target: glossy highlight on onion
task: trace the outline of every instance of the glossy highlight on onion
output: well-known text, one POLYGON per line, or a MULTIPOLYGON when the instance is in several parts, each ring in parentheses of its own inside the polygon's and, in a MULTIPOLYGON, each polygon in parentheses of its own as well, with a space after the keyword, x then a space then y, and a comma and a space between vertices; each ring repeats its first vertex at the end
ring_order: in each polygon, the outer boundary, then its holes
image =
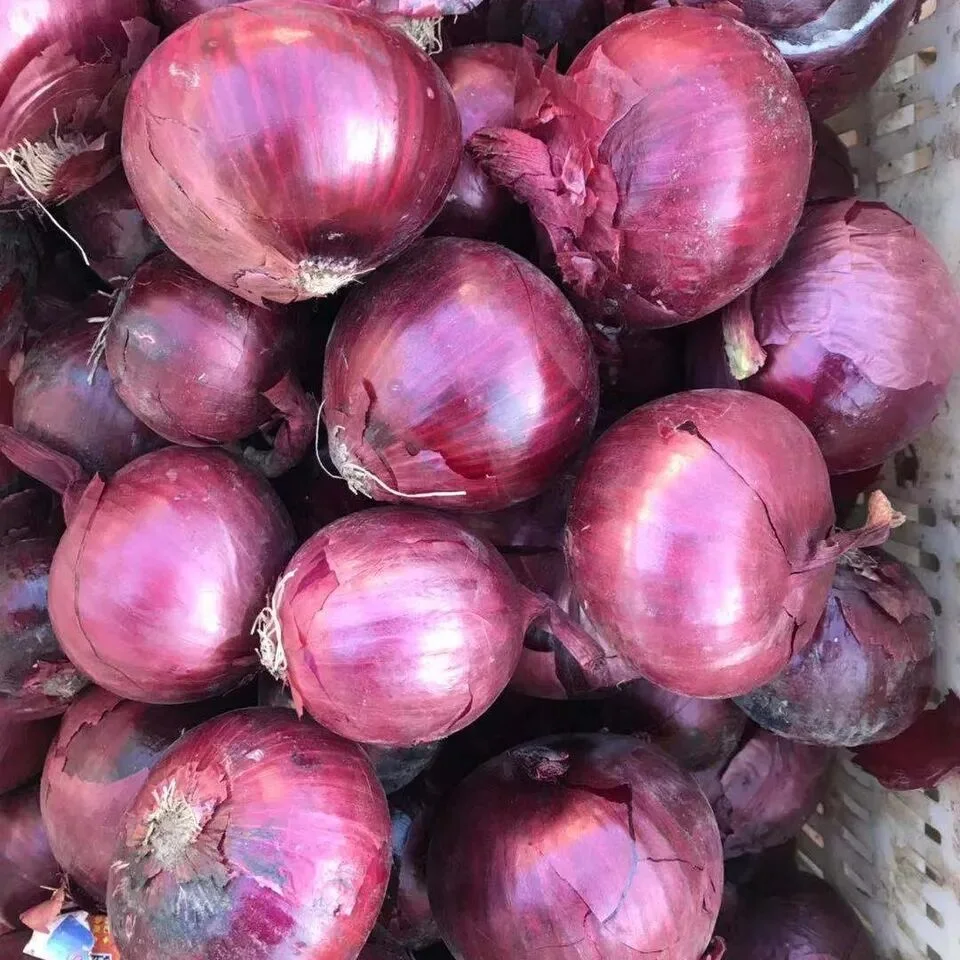
POLYGON ((854 532, 836 531, 826 466, 812 435, 794 415, 769 399, 735 390, 700 390, 680 393, 639 408, 612 427, 592 449, 576 487, 567 527, 566 551, 573 586, 586 615, 608 645, 649 680, 674 692, 699 697, 728 697, 743 694, 774 677, 810 641, 825 604, 837 559, 850 548, 884 543, 891 527, 902 521, 881 493, 875 493, 865 528, 854 532))
POLYGON ((307 0, 261 0, 250 13, 244 3, 227 6, 190 21, 164 42, 134 79, 123 122, 123 159, 127 177, 144 215, 172 251, 201 275, 251 302, 273 301, 282 303, 328 295, 398 254, 422 233, 441 208, 459 163, 459 118, 449 87, 438 68, 411 42, 373 17, 307 0))
POLYGON ((201 700, 229 690, 254 673, 258 664, 251 629, 264 597, 294 547, 293 531, 286 511, 263 477, 222 451, 170 447, 138 458, 107 482, 95 477, 83 491, 55 555, 50 574, 49 608, 54 630, 69 658, 101 687, 119 696, 150 703, 179 703, 201 700))
POLYGON ((609 957, 642 954, 656 960, 687 960, 700 957, 709 943, 720 906, 723 871, 717 825, 705 799, 691 777, 660 751, 631 737, 595 735, 549 738, 512 749, 481 767, 462 784, 436 822, 430 845, 428 868, 429 896, 443 937, 460 960, 510 960, 542 954, 565 960, 592 955, 609 957))
POLYGON ((519 658, 526 614, 520 589, 497 551, 450 519, 424 511, 381 507, 343 518, 318 532, 291 559, 260 622, 261 656, 268 669, 285 673, 298 711, 305 710, 322 725, 355 741, 389 747, 408 747, 441 739, 465 727, 482 714, 505 688, 519 658))
POLYGON ((258 960, 277 957, 347 960, 356 957, 372 929, 386 888, 389 869, 389 818, 384 794, 360 748, 285 710, 256 708, 232 712, 192 730, 156 765, 124 818, 118 852, 109 877, 108 916, 124 960, 208 960, 212 957, 258 960))
POLYGON ((351 295, 338 316, 326 352, 323 411, 333 464, 355 490, 380 501, 409 502, 451 510, 495 510, 529 498, 542 491, 565 463, 578 453, 593 429, 598 403, 597 371, 587 335, 575 312, 554 284, 530 263, 500 246, 475 240, 440 238, 421 242, 351 295))

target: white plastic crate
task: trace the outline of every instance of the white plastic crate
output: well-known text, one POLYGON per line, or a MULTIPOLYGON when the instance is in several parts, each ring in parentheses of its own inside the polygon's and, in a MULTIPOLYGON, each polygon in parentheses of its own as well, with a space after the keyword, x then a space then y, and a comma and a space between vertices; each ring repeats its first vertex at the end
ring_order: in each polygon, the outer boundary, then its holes
MULTIPOLYGON (((885 790, 846 760, 839 762, 827 800, 803 833, 800 854, 806 866, 830 880, 856 909, 873 934, 880 956, 888 960, 960 960, 960 777, 955 776, 935 790, 898 793, 885 790)), ((882 200, 919 226, 937 247, 960 284, 960 0, 924 0, 919 21, 909 30, 892 65, 869 96, 830 122, 850 149, 862 196, 882 200)), ((960 692, 960 379, 946 407, 926 436, 884 468, 883 487, 897 508, 907 515, 909 522, 896 531, 887 549, 911 566, 931 596, 937 616, 939 687, 960 692)))

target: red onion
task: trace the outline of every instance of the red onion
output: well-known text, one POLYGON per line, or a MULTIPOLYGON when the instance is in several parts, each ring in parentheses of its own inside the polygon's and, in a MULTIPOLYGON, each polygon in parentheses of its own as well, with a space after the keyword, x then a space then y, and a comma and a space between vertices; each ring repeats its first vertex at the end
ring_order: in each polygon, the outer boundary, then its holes
POLYGON ((431 827, 436 812, 438 798, 423 780, 390 799, 393 867, 385 901, 378 922, 384 931, 399 944, 409 949, 420 950, 438 941, 440 936, 430 905, 427 887, 427 858, 431 827))
POLYGON ((200 700, 228 690, 256 670, 256 656, 250 635, 258 607, 294 546, 292 526, 284 508, 265 480, 221 451, 171 447, 146 455, 128 465, 106 484, 97 477, 82 492, 53 562, 50 579, 49 615, 66 655, 99 685, 120 696, 144 702, 173 703, 200 700))
POLYGON ((785 64, 758 34, 726 16, 694 9, 672 8, 623 18, 597 36, 576 59, 565 78, 547 64, 530 90, 521 90, 518 105, 519 130, 491 129, 474 134, 469 148, 486 172, 526 203, 548 239, 564 281, 594 319, 608 317, 646 327, 672 326, 707 315, 745 291, 780 257, 800 216, 811 163, 811 129, 800 91, 785 64))
MULTIPOLYGON (((510 127, 515 125, 518 72, 525 68, 531 72, 530 54, 521 47, 505 43, 488 43, 450 49, 439 54, 435 60, 448 81, 459 110, 464 144, 478 130, 488 127, 510 127)), ((497 239, 517 213, 517 206, 508 192, 492 183, 465 150, 457 174, 444 207, 430 231, 437 234, 497 239)))
POLYGON ((938 708, 923 712, 916 721, 902 733, 890 740, 861 747, 854 752, 855 763, 876 778, 885 788, 896 790, 931 789, 960 769, 960 700, 951 690, 938 708))
POLYGON ((730 371, 746 389, 771 397, 789 408, 808 425, 820 445, 831 473, 858 471, 882 462, 926 429, 942 405, 950 379, 960 365, 960 340, 954 335, 960 302, 947 265, 915 227, 883 204, 848 200, 810 204, 782 261, 749 292, 723 312, 723 330, 730 371))
MULTIPOLYGON (((108 372, 101 366, 91 367, 90 359, 100 328, 81 317, 71 324, 58 325, 44 335, 28 353, 15 385, 12 423, 17 432, 75 460, 89 473, 111 475, 138 456, 161 445, 163 441, 128 409, 117 394, 108 372)), ((18 464, 28 473, 32 472, 31 464, 25 461, 18 464)), ((95 306, 91 303, 82 313, 95 306)))
POLYGON ((218 713, 218 701, 176 708, 150 706, 121 699, 95 687, 80 698, 66 711, 60 731, 45 762, 41 791, 41 810, 53 853, 66 874, 101 904, 105 902, 108 874, 118 840, 118 824, 157 761, 184 731, 218 713))
POLYGON ((702 770, 727 760, 734 754, 746 728, 746 717, 731 701, 698 699, 672 693, 641 678, 620 686, 606 703, 605 717, 610 731, 647 737, 655 744, 663 749, 688 770, 702 770))
POLYGON ((786 888, 749 897, 745 909, 739 912, 729 941, 729 956, 738 960, 825 960, 877 960, 878 956, 856 914, 827 883, 811 875, 797 873, 786 888))
POLYGON ((287 302, 327 295, 401 252, 428 226, 444 202, 459 159, 459 118, 449 88, 438 68, 421 51, 372 17, 308 0, 260 0, 252 17, 242 2, 191 21, 166 40, 140 71, 132 85, 123 128, 123 155, 127 176, 142 211, 172 251, 206 278, 251 301, 287 302))
POLYGON ((47 610, 50 569, 57 543, 48 539, 26 539, 0 548, 0 719, 21 721, 56 716, 63 713, 72 700, 88 682, 66 658, 57 641, 47 610))
POLYGON ((24 932, 9 933, 5 935, 0 934, 0 960, 22 960, 24 948, 32 936, 32 931, 26 931, 24 932))
POLYGON ((38 5, 27 0, 3 0, 0 6, 0 204, 8 206, 28 202, 58 203, 83 191, 111 173, 118 165, 119 137, 124 100, 129 82, 157 41, 157 29, 148 20, 148 0, 48 0, 38 5))
POLYGON ((443 937, 460 960, 504 960, 541 955, 563 960, 592 956, 644 955, 654 960, 689 960, 700 957, 709 943, 720 905, 723 870, 717 825, 703 796, 691 778, 660 751, 628 736, 597 735, 551 738, 513 749, 480 768, 464 782, 434 825, 427 866, 430 900, 443 937))
POLYGON ((894 738, 919 718, 934 687, 934 638, 932 606, 921 585, 903 564, 878 551, 857 551, 840 561, 826 608, 809 646, 793 658, 787 668, 770 682, 738 700, 740 707, 758 724, 775 733, 801 742, 851 747, 894 738))
POLYGON ((109 177, 64 205, 63 212, 66 223, 73 236, 77 238, 91 262, 92 268, 103 281, 113 288, 119 288, 141 263, 162 248, 159 239, 143 218, 121 168, 109 177))
POLYGON ((350 296, 339 315, 327 347, 323 407, 333 462, 354 489, 378 500, 397 501, 414 498, 425 504, 459 510, 495 510, 536 495, 588 439, 597 415, 597 369, 581 322, 552 282, 525 260, 499 246, 478 241, 442 238, 424 241, 350 296))
POLYGON ((847 149, 835 132, 825 124, 816 122, 813 126, 814 146, 813 164, 807 194, 807 201, 854 197, 856 193, 855 177, 847 149))
POLYGON ((39 785, 32 785, 0 796, 0 934, 21 928, 20 914, 48 899, 60 882, 60 869, 52 855, 41 818, 39 800, 39 785))
POLYGON ((729 859, 775 847, 793 837, 813 813, 825 790, 832 752, 826 748, 796 743, 759 729, 752 732, 731 760, 697 775, 697 780, 713 807, 723 840, 724 856, 729 859))
POLYGON ((59 727, 59 718, 52 717, 33 721, 0 720, 0 794, 13 790, 32 780, 41 772, 48 749, 59 727))
POLYGON ((437 740, 465 727, 484 712, 505 687, 517 663, 526 618, 520 588, 495 550, 452 520, 426 512, 385 507, 349 516, 325 528, 305 543, 290 562, 261 621, 262 658, 273 671, 286 670, 297 711, 305 709, 322 725, 353 740, 391 747, 404 747, 437 740))
POLYGON ((276 427, 276 438, 271 452, 247 451, 269 477, 280 474, 300 460, 315 441, 316 406, 304 392, 292 370, 296 346, 292 318, 279 310, 254 306, 203 279, 167 252, 143 264, 124 288, 107 328, 105 360, 120 399, 147 425, 171 442, 194 447, 237 442, 263 428, 276 427))
POLYGON ((592 449, 575 490, 567 531, 567 555, 573 586, 586 614, 608 646, 650 680, 677 693, 701 697, 728 697, 742 694, 773 678, 810 640, 825 604, 837 558, 850 548, 883 543, 891 526, 902 521, 880 492, 874 494, 867 526, 859 532, 834 532, 827 471, 812 436, 788 410, 763 397, 730 389, 685 392, 648 404, 619 421, 592 449))
POLYGON ((258 960, 274 956, 347 960, 356 956, 372 929, 386 889, 389 870, 389 818, 385 798, 361 749, 284 710, 257 708, 230 713, 192 730, 154 767, 124 819, 120 847, 110 875, 108 915, 124 960, 206 960, 213 957, 258 960))

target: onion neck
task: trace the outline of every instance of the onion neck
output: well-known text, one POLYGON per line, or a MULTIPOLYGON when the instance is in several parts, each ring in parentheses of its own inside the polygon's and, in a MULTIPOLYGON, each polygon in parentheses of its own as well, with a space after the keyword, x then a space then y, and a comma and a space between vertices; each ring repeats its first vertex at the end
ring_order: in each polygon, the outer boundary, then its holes
POLYGON ((203 828, 201 815, 178 788, 175 780, 171 780, 155 795, 156 805, 147 816, 143 846, 157 861, 164 870, 175 871, 185 862, 188 852, 198 840, 203 828))
POLYGON ((756 336, 750 294, 745 294, 737 299, 724 310, 722 320, 724 348, 730 372, 737 381, 742 381, 756 374, 766 362, 767 355, 756 336))
POLYGON ((324 297, 334 294, 344 287, 356 281, 363 272, 360 267, 360 262, 355 258, 331 258, 313 257, 302 260, 298 266, 296 286, 299 299, 310 299, 324 297))

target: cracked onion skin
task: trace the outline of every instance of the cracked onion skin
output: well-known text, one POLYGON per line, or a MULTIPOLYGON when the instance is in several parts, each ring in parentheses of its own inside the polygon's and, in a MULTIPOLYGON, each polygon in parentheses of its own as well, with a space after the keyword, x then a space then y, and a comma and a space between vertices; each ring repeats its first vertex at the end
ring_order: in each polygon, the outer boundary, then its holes
POLYGON ((495 549, 450 518, 425 511, 385 507, 350 515, 326 527, 306 542, 291 560, 274 596, 288 679, 295 706, 332 731, 359 742, 387 747, 408 747, 438 740, 466 727, 491 705, 510 680, 520 655, 526 619, 520 587, 495 549))
POLYGON ((719 911, 723 880, 720 836, 708 803, 693 780, 661 751, 634 738, 601 734, 549 738, 515 748, 481 766, 460 786, 434 825, 428 859, 429 897, 444 939, 459 960, 515 960, 519 957, 548 956, 556 960, 643 955, 651 960, 698 960, 709 943, 719 911))
POLYGON ((386 889, 390 859, 390 819, 384 794, 361 748, 284 709, 254 708, 231 712, 189 731, 153 769, 124 818, 116 859, 109 874, 108 915, 124 960, 354 960, 373 928, 386 889), (186 832, 177 828, 185 818, 194 828, 186 832), (158 811, 158 797, 167 793, 167 804, 158 811))
POLYGON ((69 707, 44 765, 40 798, 42 814, 53 854, 72 883, 78 884, 99 904, 105 904, 109 869, 115 852, 118 824, 158 759, 185 731, 217 714, 219 700, 177 707, 147 705, 124 699, 98 688, 90 689, 69 707))
POLYGON ((738 696, 773 678, 810 640, 824 608, 837 559, 850 548, 882 543, 897 520, 884 496, 876 493, 867 525, 859 532, 836 532, 827 470, 813 436, 792 413, 769 399, 737 390, 699 390, 676 394, 637 409, 612 427, 591 450, 575 489, 565 539, 572 584, 586 615, 608 645, 649 680, 676 693, 711 698, 738 696))
POLYGON ((69 659, 100 686, 120 696, 148 703, 196 702, 227 691, 255 672, 258 663, 250 631, 263 599, 295 545, 291 521, 278 497, 259 474, 222 451, 169 447, 138 458, 105 483, 97 476, 83 490, 54 558, 50 574, 49 609, 54 630, 69 659))
POLYGON ((552 281, 529 262, 498 245, 471 239, 435 238, 420 243, 353 293, 339 313, 326 352, 323 411, 332 461, 351 485, 379 501, 408 502, 411 494, 419 505, 459 511, 495 511, 539 494, 589 439, 598 412, 598 372, 587 334, 576 313, 552 281))
POLYGON ((135 78, 126 107, 123 130, 123 159, 127 177, 144 215, 170 249, 201 275, 251 302, 289 302, 326 295, 397 255, 423 232, 442 207, 460 159, 460 120, 449 86, 436 65, 409 40, 371 16, 306 0, 260 0, 223 7, 190 21, 160 45, 135 78))

